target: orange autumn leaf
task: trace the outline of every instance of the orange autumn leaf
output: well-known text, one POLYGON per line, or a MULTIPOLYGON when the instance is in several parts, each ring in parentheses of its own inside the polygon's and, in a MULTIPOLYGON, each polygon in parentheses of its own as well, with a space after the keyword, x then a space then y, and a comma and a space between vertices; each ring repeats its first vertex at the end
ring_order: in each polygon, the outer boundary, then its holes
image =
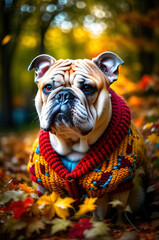
POLYGON ((131 107, 135 107, 142 106, 143 102, 143 99, 139 97, 135 96, 131 96, 129 100, 129 104, 131 107))
POLYGON ((20 184, 22 183, 18 184, 18 186, 21 190, 22 191, 26 192, 27 193, 36 193, 36 192, 33 188, 26 185, 27 184, 20 184))
POLYGON ((144 131, 146 129, 150 129, 153 125, 153 123, 146 123, 143 127, 144 131))
POLYGON ((1 45, 6 45, 11 39, 11 35, 6 35, 3 39, 2 38, 1 45))
POLYGON ((145 90, 148 85, 152 80, 152 77, 149 75, 145 75, 147 74, 143 75, 143 78, 142 76, 141 80, 139 84, 140 89, 141 87, 141 90, 145 90))
POLYGON ((140 117, 134 119, 134 121, 133 121, 136 127, 138 127, 140 130, 142 128, 144 121, 144 116, 140 116, 140 117))

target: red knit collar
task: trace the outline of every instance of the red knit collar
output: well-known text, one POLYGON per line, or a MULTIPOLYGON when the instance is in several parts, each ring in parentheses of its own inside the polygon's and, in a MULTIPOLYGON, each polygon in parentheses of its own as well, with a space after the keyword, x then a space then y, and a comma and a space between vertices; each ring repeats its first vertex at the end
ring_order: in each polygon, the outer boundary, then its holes
POLYGON ((105 132, 95 144, 91 146, 90 150, 88 152, 80 161, 73 171, 69 172, 64 166, 58 155, 52 147, 50 141, 49 137, 49 133, 41 129, 39 136, 39 145, 41 154, 48 163, 51 168, 61 177, 65 179, 74 179, 79 178, 84 175, 91 171, 98 166, 100 166, 104 160, 110 156, 118 145, 119 145, 126 134, 127 134, 131 119, 130 111, 124 100, 119 96, 109 87, 109 92, 111 93, 112 109, 112 115, 111 120, 105 132))

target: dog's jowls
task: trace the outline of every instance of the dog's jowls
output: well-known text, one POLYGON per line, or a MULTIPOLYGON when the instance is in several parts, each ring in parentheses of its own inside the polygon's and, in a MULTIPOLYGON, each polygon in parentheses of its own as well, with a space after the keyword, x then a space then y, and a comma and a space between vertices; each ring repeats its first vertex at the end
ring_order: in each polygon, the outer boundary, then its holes
POLYGON ((129 115, 129 110, 124 101, 110 89, 110 84, 117 80, 118 76, 118 66, 124 63, 116 54, 109 52, 104 52, 91 61, 87 59, 71 60, 56 60, 52 57, 48 55, 39 55, 30 63, 29 70, 35 68, 35 81, 38 86, 38 91, 35 99, 35 103, 40 122, 41 134, 29 164, 32 180, 38 184, 38 188, 42 193, 45 191, 43 187, 47 188, 51 191, 55 191, 63 196, 68 194, 76 198, 78 203, 85 196, 100 198, 97 201, 98 206, 95 215, 103 219, 108 212, 109 205, 108 202, 117 198, 122 202, 123 210, 128 203, 134 211, 142 205, 144 198, 143 176, 145 173, 144 153, 145 154, 143 141, 140 135, 130 122, 129 115), (42 157, 43 161, 36 165, 34 158, 38 159, 38 156, 42 157), (45 134, 47 134, 46 143, 44 142, 45 134), (57 155, 53 158, 53 150, 57 155), (112 150, 110 142, 111 140, 113 144, 112 150), (47 154, 47 146, 50 152, 47 154), (131 184, 133 179, 135 185, 131 184), (47 183, 46 178, 50 179, 47 183), (77 190, 73 192, 72 188, 77 190))

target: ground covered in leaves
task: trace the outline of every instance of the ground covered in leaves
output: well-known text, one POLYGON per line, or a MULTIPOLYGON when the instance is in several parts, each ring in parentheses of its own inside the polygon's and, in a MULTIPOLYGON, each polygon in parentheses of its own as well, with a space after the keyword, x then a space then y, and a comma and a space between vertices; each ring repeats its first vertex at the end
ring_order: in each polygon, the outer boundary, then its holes
MULTIPOLYGON (((125 217, 126 223, 119 227, 112 223, 111 219, 107 219, 103 222, 89 217, 88 212, 95 210, 95 199, 86 199, 80 207, 79 211, 74 214, 71 218, 70 211, 74 211, 72 204, 73 200, 68 197, 62 199, 56 194, 46 195, 39 197, 37 192, 31 187, 31 183, 27 169, 27 164, 33 143, 38 134, 38 131, 16 134, 14 133, 0 134, 0 221, 0 233, 1 239, 48 239, 53 240, 76 239, 104 239, 109 240, 113 239, 126 240, 155 240, 159 239, 159 153, 159 122, 153 122, 144 124, 141 128, 148 150, 148 160, 150 164, 150 179, 147 189, 145 206, 138 216, 133 217, 128 214, 125 217)), ((113 202, 112 206, 121 203, 113 202)))

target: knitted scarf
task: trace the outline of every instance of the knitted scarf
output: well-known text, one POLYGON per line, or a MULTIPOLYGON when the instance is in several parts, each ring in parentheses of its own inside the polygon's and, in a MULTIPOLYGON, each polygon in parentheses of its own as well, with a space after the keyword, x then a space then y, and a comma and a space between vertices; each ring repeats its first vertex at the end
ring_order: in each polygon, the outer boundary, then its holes
POLYGON ((118 188, 119 191, 123 191, 132 187, 132 179, 137 166, 138 165, 142 164, 144 152, 143 142, 137 131, 131 123, 130 111, 124 100, 119 96, 110 88, 109 91, 111 95, 112 107, 112 115, 111 120, 105 132, 95 144, 91 146, 90 150, 88 152, 79 162, 72 172, 69 172, 64 166, 60 158, 51 145, 49 137, 49 133, 41 129, 39 135, 39 139, 34 145, 33 150, 28 167, 31 174, 31 179, 41 185, 50 190, 59 193, 62 197, 68 195, 77 200, 76 203, 78 203, 87 196, 92 197, 101 197, 104 195, 105 191, 110 192, 114 191, 118 188))

